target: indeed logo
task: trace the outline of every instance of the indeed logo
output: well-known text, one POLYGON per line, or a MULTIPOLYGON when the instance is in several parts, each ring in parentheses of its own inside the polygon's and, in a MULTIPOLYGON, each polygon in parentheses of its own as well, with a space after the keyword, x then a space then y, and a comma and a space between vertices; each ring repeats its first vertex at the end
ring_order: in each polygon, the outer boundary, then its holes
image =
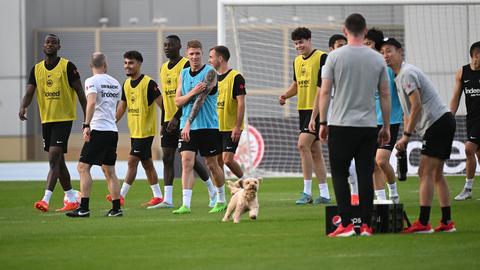
POLYGON ((172 90, 166 90, 164 91, 167 96, 175 95, 176 93, 176 89, 172 90))
POLYGON ((128 113, 138 114, 140 110, 139 108, 135 109, 128 109, 128 113))
POLYGON ((480 94, 480 89, 470 88, 466 88, 465 90, 465 94, 480 94))
POLYGON ((308 86, 310 84, 310 80, 300 80, 297 82, 299 86, 308 86))
POLYGON ((60 91, 56 91, 58 92, 45 92, 45 97, 60 97, 60 91))
POLYGON ((102 90, 101 95, 103 97, 117 98, 119 97, 119 93, 115 93, 103 92, 102 90))

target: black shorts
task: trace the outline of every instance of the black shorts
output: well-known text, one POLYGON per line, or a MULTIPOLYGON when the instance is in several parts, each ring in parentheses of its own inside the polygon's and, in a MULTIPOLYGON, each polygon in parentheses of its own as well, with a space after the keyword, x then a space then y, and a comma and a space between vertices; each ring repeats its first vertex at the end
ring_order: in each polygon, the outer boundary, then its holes
POLYGON ((44 148, 45 151, 49 151, 50 146, 57 146, 62 147, 63 153, 67 153, 68 142, 72 127, 72 121, 65 121, 63 122, 54 122, 42 124, 42 133, 44 148))
MULTIPOLYGON (((383 146, 377 145, 377 149, 383 149, 387 150, 392 151, 394 147, 397 140, 400 124, 391 124, 390 127, 390 140, 387 144, 383 146)), ((382 125, 378 125, 380 126, 377 126, 377 133, 379 132, 382 127, 382 125)))
POLYGON ((318 114, 316 120, 315 129, 316 130, 314 133, 310 132, 308 128, 308 124, 309 124, 312 112, 312 110, 299 110, 299 123, 300 133, 308 133, 314 135, 316 140, 320 139, 319 138, 319 132, 320 124, 319 117, 318 114))
POLYGON ((152 135, 151 137, 143 138, 131 138, 131 148, 130 155, 140 158, 140 160, 147 160, 151 158, 152 154, 151 149, 154 137, 152 135))
POLYGON ((221 137, 222 141, 222 152, 230 152, 235 153, 238 146, 238 142, 233 142, 231 138, 232 131, 227 131, 225 132, 220 132, 221 137))
POLYGON ((477 118, 472 120, 468 119, 466 120, 467 132, 467 141, 471 142, 477 145, 478 146, 480 146, 480 119, 477 118))
POLYGON ((449 112, 447 112, 430 126, 422 139, 423 143, 422 147, 421 154, 429 156, 438 158, 444 160, 449 159, 452 149, 452 144, 456 128, 456 124, 453 115, 449 112))
POLYGON ((112 131, 102 131, 92 130, 90 134, 90 141, 84 143, 81 153, 79 161, 87 164, 94 165, 103 165, 114 166, 117 158, 116 152, 118 140, 118 132, 112 131))
POLYGON ((169 122, 165 122, 162 126, 161 133, 161 146, 167 148, 177 148, 180 135, 180 132, 179 125, 177 125, 177 128, 171 132, 167 132, 167 127, 169 122))
POLYGON ((201 156, 206 157, 214 156, 220 154, 222 147, 220 134, 218 129, 200 129, 190 131, 190 141, 186 142, 180 139, 178 144, 179 152, 186 151, 191 151, 197 153, 198 150, 201 156))

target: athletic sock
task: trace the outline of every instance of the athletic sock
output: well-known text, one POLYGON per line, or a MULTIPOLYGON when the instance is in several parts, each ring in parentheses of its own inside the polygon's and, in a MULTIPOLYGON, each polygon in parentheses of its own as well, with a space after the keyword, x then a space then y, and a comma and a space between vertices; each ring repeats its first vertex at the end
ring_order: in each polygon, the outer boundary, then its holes
POLYGON ((76 193, 73 189, 73 188, 69 190, 64 192, 67 198, 67 201, 71 203, 77 202, 76 201, 76 193))
POLYGON ((173 204, 172 194, 173 192, 173 186, 164 186, 164 191, 165 193, 164 200, 166 203, 173 204))
POLYGON ((216 188, 213 183, 211 179, 212 178, 208 178, 208 180, 206 181, 204 181, 204 183, 207 187, 208 188, 209 196, 212 197, 216 194, 216 188))
POLYGON ((190 208, 192 195, 192 190, 190 189, 184 189, 182 190, 183 198, 183 206, 190 208))
POLYGON ((398 194, 396 182, 392 183, 394 184, 387 184, 389 192, 389 196, 390 198, 394 197, 398 197, 398 194))
POLYGON ((426 226, 429 222, 431 206, 420 206, 420 214, 419 221, 422 225, 426 226))
POLYGON ((330 199, 330 197, 328 185, 327 183, 322 183, 318 185, 319 187, 320 192, 320 196, 327 199, 330 199))
POLYGON ((474 180, 472 177, 472 179, 468 179, 468 177, 465 182, 464 188, 467 189, 471 190, 473 188, 473 184, 474 180))
POLYGON ((305 179, 304 182, 304 188, 303 193, 308 194, 310 197, 312 194, 312 180, 310 179, 305 179))
POLYGON ((112 200, 112 208, 114 211, 118 211, 120 208, 120 199, 115 199, 117 200, 112 200))
POLYGON ((132 185, 130 185, 127 183, 123 182, 120 192, 120 195, 124 198, 125 198, 131 186, 132 185))
POLYGON ((441 222, 446 225, 451 221, 451 207, 449 206, 447 207, 441 207, 442 217, 441 222))
POLYGON ((226 199, 225 198, 225 185, 220 186, 222 187, 217 187, 217 203, 225 203, 226 199))
POLYGON ((81 199, 80 208, 84 210, 87 210, 88 212, 89 208, 89 197, 82 197, 81 199))
POLYGON ((161 190, 161 189, 158 183, 157 184, 151 185, 150 186, 152 190, 153 196, 159 198, 163 198, 163 196, 161 190))
POLYGON ((380 190, 375 190, 375 195, 378 201, 379 200, 386 200, 386 193, 385 189, 378 189, 380 190))
POLYGON ((53 192, 49 190, 45 190, 44 196, 42 200, 43 201, 47 203, 48 204, 51 198, 53 192))

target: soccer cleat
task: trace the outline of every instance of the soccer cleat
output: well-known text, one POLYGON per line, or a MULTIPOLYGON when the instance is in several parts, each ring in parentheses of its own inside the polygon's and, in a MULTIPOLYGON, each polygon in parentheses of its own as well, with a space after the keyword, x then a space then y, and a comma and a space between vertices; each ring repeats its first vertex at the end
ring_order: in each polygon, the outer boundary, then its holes
POLYGON ((146 207, 150 206, 154 206, 159 204, 163 202, 163 198, 155 197, 154 197, 150 199, 151 200, 147 202, 142 204, 142 206, 146 206, 146 207))
POLYGON ((403 232, 404 233, 413 233, 430 234, 434 232, 434 231, 432 228, 430 223, 426 224, 428 225, 422 225, 419 221, 415 221, 410 227, 404 229, 403 232))
POLYGON ((54 210, 57 212, 61 212, 70 211, 76 210, 81 205, 77 202, 66 202, 62 208, 54 210))
POLYGON ((369 236, 373 235, 374 231, 373 232, 373 228, 372 228, 366 224, 362 224, 360 228, 360 235, 363 236, 369 236))
MULTIPOLYGON (((112 202, 112 198, 110 194, 109 194, 107 195, 106 196, 106 200, 110 202, 112 202)), ((123 196, 120 196, 120 205, 123 206, 124 204, 124 200, 125 200, 123 196)))
POLYGON ((183 205, 181 207, 176 210, 172 211, 173 214, 190 214, 191 212, 190 208, 187 207, 183 205))
POLYGON ((359 205, 359 195, 353 194, 351 196, 351 205, 354 206, 355 206, 359 205))
POLYGON ((325 197, 320 196, 314 200, 314 204, 329 204, 331 200, 329 198, 325 198, 325 197))
POLYGON ((313 203, 313 199, 312 199, 311 195, 309 195, 303 192, 301 192, 301 195, 299 199, 295 201, 297 205, 302 205, 309 204, 313 203))
POLYGON ((226 202, 222 203, 217 202, 213 208, 208 212, 211 213, 218 213, 226 210, 227 206, 227 203, 226 202))
POLYGON ((85 210, 80 208, 77 208, 76 210, 69 212, 65 213, 66 216, 74 218, 82 217, 82 218, 91 216, 90 215, 90 211, 89 210, 85 210))
POLYGON ((109 217, 121 217, 123 216, 123 212, 122 209, 116 209, 118 210, 111 209, 107 212, 106 216, 109 217))
POLYGON ((435 227, 435 232, 455 232, 456 230, 455 223, 452 221, 451 221, 447 223, 449 224, 445 224, 441 222, 439 226, 435 227))
POLYGON ((173 204, 169 203, 165 201, 164 201, 160 203, 152 206, 148 206, 147 209, 154 209, 169 208, 173 208, 173 204))
POLYGON ((400 200, 399 202, 399 196, 397 195, 395 196, 390 196, 390 200, 394 203, 392 204, 399 204, 400 200))
POLYGON ((454 199, 458 201, 462 201, 464 200, 471 199, 472 197, 472 190, 470 189, 464 188, 454 199))
POLYGON ((42 200, 35 202, 34 207, 39 210, 43 212, 47 212, 49 207, 49 204, 46 202, 42 200))
POLYGON ((213 208, 215 205, 217 201, 217 195, 215 192, 213 195, 209 195, 209 206, 208 206, 209 208, 213 208))
POLYGON ((348 237, 356 235, 356 234, 353 223, 350 223, 347 227, 343 227, 343 226, 344 225, 340 224, 335 231, 329 234, 328 233, 328 237, 348 237))

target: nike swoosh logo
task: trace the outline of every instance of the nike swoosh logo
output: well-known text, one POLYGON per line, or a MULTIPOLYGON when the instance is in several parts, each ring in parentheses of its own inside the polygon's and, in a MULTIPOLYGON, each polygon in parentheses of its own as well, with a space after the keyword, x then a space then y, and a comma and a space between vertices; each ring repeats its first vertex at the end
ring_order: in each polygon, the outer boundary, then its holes
POLYGON ((78 215, 80 216, 84 216, 89 214, 88 210, 87 212, 78 211, 78 215))
POLYGON ((467 83, 471 80, 464 80, 464 83, 467 83))
POLYGON ((212 153, 215 153, 217 151, 215 150, 212 150, 208 152, 212 153))
POLYGON ((64 142, 62 141, 56 141, 56 143, 60 144, 64 142))
POLYGON ((227 145, 226 149, 232 149, 232 147, 228 147, 227 145))
POLYGON ((136 150, 132 151, 135 153, 139 153, 141 151, 136 150))

